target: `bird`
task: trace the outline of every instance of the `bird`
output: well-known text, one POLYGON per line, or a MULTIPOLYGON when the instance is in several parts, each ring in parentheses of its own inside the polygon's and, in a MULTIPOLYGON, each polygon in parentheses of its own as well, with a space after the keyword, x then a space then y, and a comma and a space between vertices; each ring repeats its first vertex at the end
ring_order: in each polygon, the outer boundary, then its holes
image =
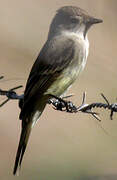
POLYGON ((87 33, 90 28, 93 24, 101 23, 102 20, 89 15, 86 11, 78 7, 74 6, 64 6, 57 10, 55 15, 52 20, 46 41, 33 65, 27 81, 24 93, 24 97, 23 100, 20 100, 19 105, 21 109, 19 120, 20 118, 22 123, 20 139, 16 156, 14 168, 13 173, 15 176, 19 171, 29 138, 31 131, 35 124, 39 119, 42 113, 45 108, 48 101, 52 95, 59 97, 63 95, 79 76, 79 75, 83 70, 86 64, 87 59, 89 50, 89 43, 87 33))

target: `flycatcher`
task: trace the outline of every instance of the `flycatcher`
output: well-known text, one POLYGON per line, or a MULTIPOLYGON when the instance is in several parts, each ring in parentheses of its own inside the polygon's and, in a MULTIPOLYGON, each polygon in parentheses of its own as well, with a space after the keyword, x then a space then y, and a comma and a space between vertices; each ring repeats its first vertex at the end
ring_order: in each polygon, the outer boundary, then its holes
POLYGON ((13 174, 15 175, 18 168, 20 168, 29 137, 32 128, 37 121, 40 117, 48 101, 52 97, 49 95, 53 95, 59 97, 69 88, 76 79, 84 68, 86 63, 89 48, 89 44, 87 36, 88 29, 94 24, 103 22, 101 20, 93 17, 89 15, 83 10, 77 7, 71 6, 66 6, 59 9, 56 14, 51 23, 49 31, 47 40, 44 45, 39 54, 31 70, 26 86, 24 94, 24 99, 20 103, 21 110, 20 117, 22 121, 22 129, 21 133, 20 140, 16 156, 15 164, 13 174))

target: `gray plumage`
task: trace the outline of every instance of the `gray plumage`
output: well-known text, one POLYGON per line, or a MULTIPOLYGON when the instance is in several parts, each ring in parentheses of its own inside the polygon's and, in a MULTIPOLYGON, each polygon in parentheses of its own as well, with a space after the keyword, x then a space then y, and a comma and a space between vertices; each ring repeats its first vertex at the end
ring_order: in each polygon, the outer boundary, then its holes
POLYGON ((23 101, 20 101, 20 107, 21 109, 20 118, 22 121, 22 130, 19 144, 13 173, 16 174, 17 170, 21 165, 22 160, 26 147, 30 133, 32 128, 39 118, 43 111, 49 98, 51 93, 56 96, 61 96, 76 79, 81 71, 82 71, 85 65, 88 54, 88 40, 86 35, 89 28, 92 24, 102 22, 101 20, 94 18, 90 16, 83 10, 77 7, 70 6, 66 6, 59 9, 56 14, 50 26, 50 29, 48 34, 48 38, 45 44, 39 54, 33 66, 28 79, 24 93, 24 97, 23 101))

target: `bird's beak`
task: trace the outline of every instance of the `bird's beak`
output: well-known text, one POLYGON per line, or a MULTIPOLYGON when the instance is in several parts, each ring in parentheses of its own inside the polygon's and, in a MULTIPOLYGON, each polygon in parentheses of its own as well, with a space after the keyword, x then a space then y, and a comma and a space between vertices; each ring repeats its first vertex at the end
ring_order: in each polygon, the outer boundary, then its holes
POLYGON ((100 19, 99 19, 89 16, 87 16, 89 17, 85 19, 86 28, 84 32, 84 38, 86 35, 86 33, 90 27, 94 24, 101 23, 104 21, 100 19))
POLYGON ((103 20, 95 18, 90 18, 90 23, 93 24, 102 23, 103 21, 103 20))

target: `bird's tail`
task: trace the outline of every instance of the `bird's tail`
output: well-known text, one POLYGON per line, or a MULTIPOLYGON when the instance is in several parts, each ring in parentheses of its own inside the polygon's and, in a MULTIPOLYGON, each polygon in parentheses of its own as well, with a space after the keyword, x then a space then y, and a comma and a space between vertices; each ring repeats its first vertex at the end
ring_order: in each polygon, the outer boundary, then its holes
POLYGON ((29 124, 25 124, 27 125, 23 127, 22 128, 19 144, 18 149, 17 151, 15 163, 13 173, 15 176, 16 172, 18 176, 18 168, 20 170, 21 165, 24 154, 28 141, 32 126, 32 123, 29 124))
POLYGON ((26 148, 30 134, 32 128, 37 121, 41 115, 46 105, 48 97, 44 96, 45 97, 41 97, 43 98, 39 100, 41 101, 36 101, 35 104, 35 109, 29 117, 28 115, 27 119, 25 119, 26 117, 24 116, 24 121, 22 118, 22 128, 19 144, 17 152, 16 157, 13 173, 15 176, 16 172, 18 175, 18 170, 20 170, 21 165, 22 161, 26 148), (28 117, 30 118, 29 120, 28 117))

